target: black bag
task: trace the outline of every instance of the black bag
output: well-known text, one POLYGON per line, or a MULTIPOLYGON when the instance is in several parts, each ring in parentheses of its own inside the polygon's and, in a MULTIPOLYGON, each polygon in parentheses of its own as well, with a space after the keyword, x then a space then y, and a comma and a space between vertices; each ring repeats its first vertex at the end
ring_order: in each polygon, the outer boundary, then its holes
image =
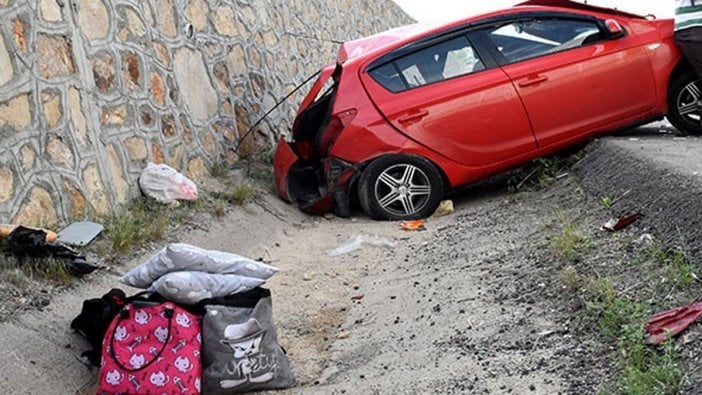
POLYGON ((86 358, 95 366, 101 366, 102 343, 106 332, 113 319, 122 309, 126 304, 137 301, 160 303, 165 300, 159 295, 148 291, 139 293, 130 297, 126 297, 125 293, 120 289, 114 288, 100 298, 88 299, 83 302, 82 309, 79 315, 72 320, 71 324, 71 328, 81 334, 89 343, 93 348, 82 353, 81 356, 86 358))
POLYGON ((103 338, 106 331, 113 319, 127 302, 127 298, 125 294, 122 290, 114 288, 100 298, 84 300, 81 312, 71 323, 71 328, 85 337, 92 347, 92 349, 82 353, 81 356, 87 358, 94 366, 100 366, 100 362, 103 338))

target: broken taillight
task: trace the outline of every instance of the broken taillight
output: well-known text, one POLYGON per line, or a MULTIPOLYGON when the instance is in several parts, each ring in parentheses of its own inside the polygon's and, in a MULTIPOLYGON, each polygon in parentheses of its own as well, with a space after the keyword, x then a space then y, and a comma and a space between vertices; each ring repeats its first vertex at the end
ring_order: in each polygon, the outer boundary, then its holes
POLYGON ((351 123, 356 116, 358 112, 356 109, 349 109, 333 115, 326 130, 321 137, 319 145, 320 152, 327 154, 338 138, 343 130, 351 123))

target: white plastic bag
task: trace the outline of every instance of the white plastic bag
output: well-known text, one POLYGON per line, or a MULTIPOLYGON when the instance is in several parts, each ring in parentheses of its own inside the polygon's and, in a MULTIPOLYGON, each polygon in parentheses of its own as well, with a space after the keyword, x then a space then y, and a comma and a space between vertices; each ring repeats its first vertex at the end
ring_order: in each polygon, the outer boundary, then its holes
POLYGON ((269 278, 279 271, 277 268, 236 254, 219 251, 213 251, 205 250, 195 246, 179 243, 172 243, 154 255, 148 260, 130 271, 121 278, 119 282, 138 288, 146 289, 162 276, 168 273, 183 271, 197 271, 218 274, 232 274, 264 280, 269 278))
POLYGON ((187 200, 192 201, 198 199, 198 193, 196 185, 189 179, 168 165, 149 163, 139 177, 139 184, 143 193, 161 203, 168 204, 172 203, 178 200, 187 200))
POLYGON ((392 241, 386 238, 375 235, 369 235, 363 234, 351 239, 345 244, 333 250, 328 252, 328 256, 334 257, 346 254, 356 250, 360 248, 364 245, 368 245, 380 247, 394 248, 396 244, 392 241))

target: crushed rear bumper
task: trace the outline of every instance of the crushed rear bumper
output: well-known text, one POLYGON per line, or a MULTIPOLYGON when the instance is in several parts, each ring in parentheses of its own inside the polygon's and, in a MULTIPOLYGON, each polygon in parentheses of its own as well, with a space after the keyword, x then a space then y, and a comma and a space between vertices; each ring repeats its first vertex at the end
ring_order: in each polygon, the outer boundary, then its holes
POLYGON ((358 167, 354 165, 335 158, 326 158, 319 160, 305 160, 298 155, 295 149, 295 143, 290 143, 281 138, 278 143, 274 157, 274 175, 276 187, 279 195, 282 199, 297 206, 307 213, 320 215, 333 212, 337 215, 346 217, 350 215, 350 207, 348 190, 351 182, 358 173, 358 167))

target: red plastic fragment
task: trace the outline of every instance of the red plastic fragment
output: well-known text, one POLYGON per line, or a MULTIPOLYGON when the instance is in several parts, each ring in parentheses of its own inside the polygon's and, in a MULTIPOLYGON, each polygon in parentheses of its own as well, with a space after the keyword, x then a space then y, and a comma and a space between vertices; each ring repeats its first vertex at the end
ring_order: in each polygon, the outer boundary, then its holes
POLYGON ((630 215, 622 218, 618 220, 613 220, 604 225, 604 229, 614 232, 622 230, 628 227, 635 222, 644 217, 644 215, 639 213, 635 213, 637 214, 630 215))
POLYGON ((646 325, 646 331, 647 335, 645 341, 646 344, 657 345, 661 344, 670 337, 678 335, 702 317, 702 302, 698 302, 690 305, 659 313, 650 318, 646 325))
POLYGON ((355 295, 357 296, 353 296, 352 295, 351 300, 355 301, 359 301, 363 299, 364 297, 364 295, 355 295))

